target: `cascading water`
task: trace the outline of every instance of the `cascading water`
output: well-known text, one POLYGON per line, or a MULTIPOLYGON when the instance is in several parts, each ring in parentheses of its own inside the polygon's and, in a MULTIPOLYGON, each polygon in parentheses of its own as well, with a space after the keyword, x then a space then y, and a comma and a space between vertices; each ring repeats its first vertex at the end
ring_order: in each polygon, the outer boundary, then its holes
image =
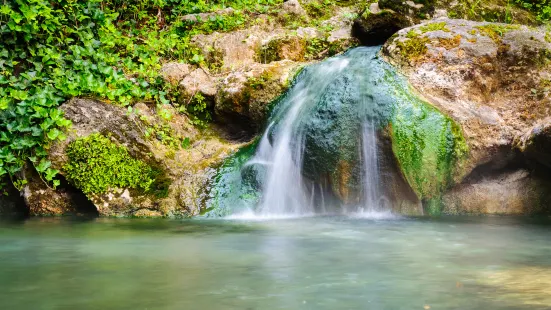
POLYGON ((296 77, 293 86, 276 102, 266 129, 261 138, 249 147, 242 149, 220 168, 209 195, 208 206, 209 216, 224 216, 247 212, 266 217, 300 216, 318 213, 387 213, 401 201, 398 208, 414 208, 419 205, 417 198, 433 189, 426 189, 428 179, 436 180, 433 186, 444 186, 450 180, 451 162, 456 156, 461 137, 451 121, 414 94, 405 80, 387 63, 378 58, 379 47, 360 47, 306 68, 296 77), (382 143, 381 133, 383 128, 392 136, 392 145, 382 143), (419 167, 433 167, 422 179, 415 175, 419 167), (399 173, 396 167, 396 159, 403 165, 399 173), (404 182, 404 177, 410 185, 415 187, 416 193, 404 182), (391 152, 398 152, 399 156, 395 159, 391 152))
POLYGON ((279 124, 271 123, 261 141, 256 155, 250 162, 255 163, 264 163, 266 171, 265 177, 262 181, 262 197, 258 211, 263 215, 306 215, 314 212, 314 202, 313 198, 315 191, 307 185, 302 173, 305 138, 304 117, 310 113, 320 99, 321 90, 326 88, 334 76, 338 75, 348 66, 349 62, 346 58, 336 58, 314 68, 311 73, 297 83, 290 92, 286 101, 290 104, 276 114, 275 119, 280 119, 279 124), (276 129, 270 133, 272 126, 276 129))
POLYGON ((360 210, 369 211, 381 211, 378 204, 382 195, 379 190, 379 170, 377 160, 378 107, 368 83, 372 60, 379 48, 360 48, 307 68, 299 75, 295 84, 280 101, 272 114, 269 125, 259 142, 254 156, 240 169, 246 184, 252 181, 260 193, 255 209, 256 214, 263 216, 301 216, 316 213, 338 212, 342 210, 353 212, 360 210), (339 200, 348 200, 342 208, 335 208, 339 200), (348 192, 348 187, 354 187, 354 194, 348 192))

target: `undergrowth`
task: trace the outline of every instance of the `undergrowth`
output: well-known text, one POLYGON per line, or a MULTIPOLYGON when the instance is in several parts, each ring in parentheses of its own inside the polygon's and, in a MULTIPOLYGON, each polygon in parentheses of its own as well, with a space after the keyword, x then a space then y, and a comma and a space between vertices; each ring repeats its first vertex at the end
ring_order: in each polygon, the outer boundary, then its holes
MULTIPOLYGON (((162 114, 164 104, 169 104, 178 92, 165 84, 158 72, 163 61, 174 60, 201 65, 205 62, 198 50, 190 42, 193 34, 232 30, 242 26, 245 21, 244 8, 261 12, 269 6, 282 3, 282 0, 228 0, 224 1, 194 0, 102 0, 81 1, 71 0, 5 0, 0 5, 0 83, 0 191, 5 184, 1 180, 9 179, 20 190, 24 182, 21 171, 27 162, 34 165, 42 178, 54 188, 60 183, 54 179, 58 171, 50 167, 46 153, 51 143, 65 138, 64 131, 71 126, 71 122, 65 119, 58 106, 71 97, 94 97, 122 106, 131 106, 135 101, 155 102, 162 114), (181 18, 186 14, 209 12, 232 6, 234 13, 202 20, 192 26, 181 18)), ((190 114, 196 125, 206 126, 211 116, 203 110, 201 101, 197 100, 199 107, 192 105, 183 112, 190 114)))

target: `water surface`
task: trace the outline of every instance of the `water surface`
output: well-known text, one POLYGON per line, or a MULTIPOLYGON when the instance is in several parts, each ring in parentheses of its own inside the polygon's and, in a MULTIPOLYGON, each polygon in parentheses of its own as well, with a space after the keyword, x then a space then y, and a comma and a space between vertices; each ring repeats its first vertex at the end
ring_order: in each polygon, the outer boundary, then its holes
POLYGON ((117 219, 99 219, 88 221, 61 219, 35 219, 14 223, 0 222, 0 309, 429 309, 551 309, 551 226, 549 221, 491 217, 424 219, 369 219, 358 217, 313 217, 309 218, 259 221, 231 220, 192 220, 188 221, 117 219))

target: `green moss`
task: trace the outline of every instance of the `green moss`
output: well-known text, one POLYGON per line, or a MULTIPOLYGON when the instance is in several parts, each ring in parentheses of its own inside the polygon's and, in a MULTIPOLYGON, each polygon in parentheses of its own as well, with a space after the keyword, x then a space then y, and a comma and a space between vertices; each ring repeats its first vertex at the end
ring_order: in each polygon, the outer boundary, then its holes
POLYGON ((403 41, 398 41, 396 44, 399 49, 401 54, 403 58, 408 59, 412 61, 415 61, 421 58, 426 54, 428 50, 427 45, 431 41, 429 39, 423 36, 418 34, 412 29, 406 36, 407 40, 403 41))
MULTIPOLYGON (((390 132, 392 140, 392 148, 404 176, 419 198, 424 201, 433 201, 429 204, 434 206, 445 190, 454 184, 454 180, 463 176, 462 164, 468 153, 468 148, 459 125, 432 106, 417 97, 411 89, 397 87, 397 103, 392 113, 390 124, 390 132)), ((429 210, 429 214, 438 214, 435 210, 429 210)))
POLYGON ((430 23, 426 25, 419 27, 419 28, 423 34, 424 33, 432 31, 437 31, 441 30, 446 32, 450 32, 451 31, 447 28, 447 24, 444 22, 440 22, 438 23, 430 23))
POLYGON ((489 37, 495 42, 499 44, 500 43, 502 38, 506 33, 520 28, 520 26, 518 25, 507 25, 493 24, 489 24, 487 25, 479 26, 475 27, 481 32, 481 34, 485 35, 489 37))
POLYGON ((68 160, 67 164, 63 167, 68 181, 87 194, 100 194, 105 192, 110 188, 129 188, 146 192, 150 190, 159 173, 146 163, 131 157, 125 147, 117 145, 108 138, 100 134, 94 134, 87 137, 78 139, 69 144, 66 150, 68 160))

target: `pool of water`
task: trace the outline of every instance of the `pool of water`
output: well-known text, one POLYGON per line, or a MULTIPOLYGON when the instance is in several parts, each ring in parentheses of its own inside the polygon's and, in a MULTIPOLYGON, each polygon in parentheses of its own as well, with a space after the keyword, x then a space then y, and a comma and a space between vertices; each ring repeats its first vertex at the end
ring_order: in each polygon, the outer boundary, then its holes
POLYGON ((0 309, 551 309, 551 223, 548 219, 532 220, 513 218, 487 217, 424 219, 413 218, 373 219, 357 217, 314 217, 297 219, 265 220, 184 220, 97 219, 88 221, 64 219, 34 219, 18 222, 0 222, 0 309))

